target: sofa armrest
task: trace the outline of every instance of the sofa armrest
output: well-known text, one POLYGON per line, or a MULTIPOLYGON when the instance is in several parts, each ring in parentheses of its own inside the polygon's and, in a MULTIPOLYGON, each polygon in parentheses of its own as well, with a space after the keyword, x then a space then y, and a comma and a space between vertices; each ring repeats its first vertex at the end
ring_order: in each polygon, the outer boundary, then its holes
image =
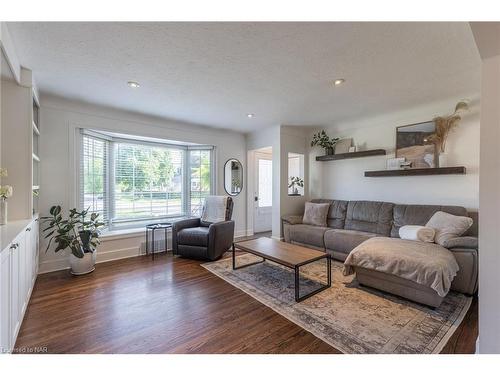
POLYGON ((293 225, 298 224, 302 224, 303 216, 301 215, 283 215, 281 219, 285 223, 293 225))
POLYGON ((172 244, 173 254, 177 254, 178 246, 177 238, 177 234, 180 230, 188 228, 197 227, 201 226, 200 225, 200 218, 190 218, 188 219, 180 220, 173 223, 172 226, 172 244))
POLYGON ((209 235, 208 254, 209 258, 214 260, 218 258, 226 251, 232 246, 234 239, 234 232, 235 222, 231 220, 230 221, 226 221, 210 224, 209 229, 209 235))
POLYGON ((445 241, 444 246, 445 247, 449 249, 459 248, 462 249, 473 249, 477 250, 478 248, 478 239, 477 237, 467 236, 463 236, 461 237, 456 237, 449 239, 445 241))

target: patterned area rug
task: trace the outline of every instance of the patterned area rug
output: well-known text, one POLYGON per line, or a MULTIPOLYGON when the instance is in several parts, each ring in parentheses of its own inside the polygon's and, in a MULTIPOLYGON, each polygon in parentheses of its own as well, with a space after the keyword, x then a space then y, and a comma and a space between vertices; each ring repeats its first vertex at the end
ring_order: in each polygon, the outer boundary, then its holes
MULTIPOLYGON (((299 303, 294 301, 294 275, 292 270, 269 261, 233 271, 231 258, 225 258, 216 262, 201 265, 206 269, 238 288, 337 349, 344 353, 439 353, 463 319, 473 299, 459 293, 450 292, 439 308, 434 309, 376 290, 360 286, 353 276, 342 276, 342 263, 332 261, 332 287, 299 303)), ((301 268, 300 289, 301 295, 325 280, 326 261, 319 261, 301 268)), ((261 259, 249 254, 237 256, 237 264, 250 263, 261 259)))

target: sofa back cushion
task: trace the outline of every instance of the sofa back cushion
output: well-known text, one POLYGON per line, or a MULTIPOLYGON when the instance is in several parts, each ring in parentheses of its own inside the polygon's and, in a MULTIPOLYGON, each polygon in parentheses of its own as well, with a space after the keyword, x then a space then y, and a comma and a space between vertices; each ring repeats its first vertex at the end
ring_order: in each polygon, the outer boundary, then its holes
POLYGON ((343 229, 345 224, 345 220, 347 211, 348 201, 337 200, 323 199, 314 199, 310 201, 313 203, 331 203, 329 210, 327 218, 327 226, 331 228, 338 229, 343 229))
POLYGON ((399 238, 399 230, 401 226, 408 225, 421 225, 425 226, 428 221, 437 211, 441 211, 458 216, 468 216, 467 210, 463 207, 457 206, 425 205, 412 205, 396 204, 393 211, 394 213, 393 222, 390 235, 392 237, 399 238))
POLYGON ((370 201, 349 201, 348 204, 345 225, 345 229, 350 230, 354 230, 375 233, 384 236, 390 236, 391 231, 394 203, 370 201))

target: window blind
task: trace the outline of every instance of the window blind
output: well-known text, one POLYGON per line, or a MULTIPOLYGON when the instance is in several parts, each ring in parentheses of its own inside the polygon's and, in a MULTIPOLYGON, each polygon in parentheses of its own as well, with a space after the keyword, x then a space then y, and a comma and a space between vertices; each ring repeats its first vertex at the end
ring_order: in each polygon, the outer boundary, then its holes
POLYGON ((84 135, 82 141, 80 165, 80 205, 81 209, 88 209, 92 212, 99 213, 102 220, 107 223, 109 219, 108 214, 109 192, 108 185, 108 161, 109 155, 108 151, 109 147, 108 142, 105 140, 93 137, 89 135, 84 135))

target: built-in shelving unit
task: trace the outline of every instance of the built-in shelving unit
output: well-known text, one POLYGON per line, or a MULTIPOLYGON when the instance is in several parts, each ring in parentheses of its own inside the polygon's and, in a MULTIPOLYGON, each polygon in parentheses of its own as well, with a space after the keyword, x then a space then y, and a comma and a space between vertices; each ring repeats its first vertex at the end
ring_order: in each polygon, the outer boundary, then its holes
POLYGON ((37 95, 35 90, 32 90, 32 158, 33 162, 32 169, 32 208, 33 214, 38 213, 38 201, 40 181, 39 180, 40 163, 39 152, 40 124, 40 107, 37 95))
POLYGON ((389 170, 365 171, 365 177, 387 177, 410 176, 439 175, 466 174, 466 168, 463 166, 458 166, 456 167, 450 167, 428 168, 401 169, 397 170, 389 170))
POLYGON ((354 158, 369 157, 373 156, 386 155, 386 151, 383 149, 375 149, 371 150, 353 152, 337 154, 318 156, 316 158, 317 161, 328 161, 348 159, 354 158))
POLYGON ((10 185, 14 188, 14 194, 9 200, 8 221, 31 219, 38 211, 38 195, 41 177, 40 144, 41 125, 40 120, 40 107, 32 73, 29 69, 21 68, 20 81, 8 80, 2 81, 2 93, 1 97, 2 105, 2 120, 1 155, 2 167, 8 169, 8 176, 1 179, 2 183, 10 185))

